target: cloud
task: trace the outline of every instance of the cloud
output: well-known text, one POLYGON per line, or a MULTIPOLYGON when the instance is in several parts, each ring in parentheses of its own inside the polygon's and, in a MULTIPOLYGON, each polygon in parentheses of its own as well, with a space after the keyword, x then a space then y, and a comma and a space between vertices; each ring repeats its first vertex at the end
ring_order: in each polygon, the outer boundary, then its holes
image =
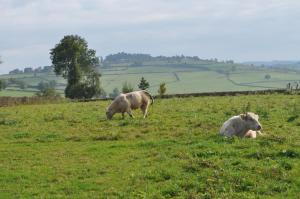
POLYGON ((180 54, 196 55, 206 58, 217 57, 223 59, 248 60, 257 59, 296 59, 297 54, 300 50, 299 39, 300 29, 298 25, 300 1, 294 0, 254 0, 250 1, 236 0, 228 0, 224 1, 218 0, 154 0, 150 1, 142 0, 66 0, 62 1, 54 0, 0 0, 0 23, 1 27, 0 38, 0 54, 5 63, 0 66, 0 72, 6 71, 15 67, 31 65, 35 66, 50 64, 48 51, 66 34, 78 34, 86 38, 92 48, 96 49, 99 55, 103 56, 120 51, 139 52, 144 52, 156 55, 163 54, 169 55, 180 54))

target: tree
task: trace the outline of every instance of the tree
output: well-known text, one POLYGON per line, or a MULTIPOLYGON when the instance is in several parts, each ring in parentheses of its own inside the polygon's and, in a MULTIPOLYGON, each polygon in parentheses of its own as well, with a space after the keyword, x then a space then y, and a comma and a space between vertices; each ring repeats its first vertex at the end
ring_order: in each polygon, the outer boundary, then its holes
POLYGON ((61 96, 55 91, 56 81, 54 80, 50 80, 52 81, 46 82, 43 81, 39 82, 38 86, 39 92, 36 93, 37 96, 48 97, 54 97, 61 96))
POLYGON ((4 81, 2 80, 0 80, 0 92, 3 88, 4 90, 4 81))
POLYGON ((133 88, 131 84, 126 81, 126 82, 123 83, 122 92, 123 93, 128 93, 133 91, 133 88))
POLYGON ((97 72, 96 67, 99 66, 99 59, 96 55, 96 51, 88 48, 88 44, 82 37, 75 35, 68 35, 63 38, 50 52, 52 63, 54 67, 54 71, 56 75, 62 75, 67 81, 67 85, 65 91, 66 97, 71 98, 91 98, 99 94, 100 94, 100 79, 99 81, 100 74, 97 72))
POLYGON ((145 89, 149 88, 150 85, 149 84, 145 78, 143 77, 142 77, 138 86, 141 90, 147 90, 145 89))
POLYGON ((271 79, 271 75, 270 74, 266 74, 264 78, 267 80, 271 79))
POLYGON ((165 84, 164 82, 160 84, 159 87, 158 92, 160 96, 163 96, 166 92, 166 82, 165 84))

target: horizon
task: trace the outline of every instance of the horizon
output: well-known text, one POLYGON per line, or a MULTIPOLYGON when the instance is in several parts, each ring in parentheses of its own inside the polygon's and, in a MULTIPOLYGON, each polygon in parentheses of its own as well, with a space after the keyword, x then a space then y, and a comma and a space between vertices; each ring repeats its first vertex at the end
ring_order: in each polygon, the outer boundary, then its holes
MULTIPOLYGON (((168 56, 164 55, 155 55, 151 54, 134 52, 130 53, 129 52, 119 51, 121 52, 111 53, 104 56, 98 56, 104 59, 108 56, 111 55, 113 55, 119 53, 138 54, 145 54, 149 55, 153 57, 164 56, 169 57, 176 56, 180 56, 182 55, 187 57, 189 56, 191 57, 196 56, 200 58, 202 60, 218 59, 218 62, 227 61, 231 59, 222 60, 217 58, 218 57, 212 58, 204 58, 197 55, 193 55, 177 54, 168 56)), ((282 62, 300 62, 300 58, 299 60, 295 59, 290 59, 292 60, 252 60, 237 62, 235 60, 231 60, 236 64, 242 64, 259 63, 263 63, 282 62)), ((29 67, 30 68, 35 69, 39 67, 50 66, 52 66, 51 62, 49 60, 49 64, 43 65, 31 65, 17 66, 13 67, 5 73, 2 73, 0 69, 0 75, 4 75, 9 73, 12 70, 17 69, 24 70, 24 69, 29 67)), ((6 62, 0 59, 2 62, 2 64, 1 65, 4 66, 6 62)), ((1 69, 1 66, 0 67, 1 69)))
MULTIPOLYGON (((254 60, 248 61, 236 62, 235 60, 231 60, 236 64, 244 64, 259 63, 263 63, 282 62, 290 62, 294 63, 300 62, 300 60, 293 59, 295 60, 268 60, 264 61, 260 60, 254 60)), ((153 57, 163 56, 167 57, 178 56, 182 56, 178 54, 169 56, 163 55, 155 55, 143 53, 134 52, 130 53, 122 51, 121 52, 111 53, 104 56, 98 56, 101 57, 104 59, 108 56, 110 55, 114 55, 119 53, 136 54, 140 54, 149 55, 153 57)), ((34 65, 21 66, 13 68, 9 71, 6 72, 8 73, 1 73, 0 71, 0 75, 4 75, 9 73, 12 70, 18 69, 23 70, 26 68, 30 68, 35 69, 39 67, 49 66, 53 66, 52 65, 50 62, 48 65, 38 65, 32 66, 34 65)), ((186 57, 191 57, 196 56, 202 60, 206 60, 215 59, 215 58, 219 61, 217 62, 228 61, 231 59, 223 60, 216 58, 218 57, 210 58, 204 58, 197 55, 187 55, 181 54, 186 57)), ((0 59, 2 61, 2 65, 6 65, 4 61, 0 59)))
POLYGON ((2 30, 0 34, 0 57, 3 62, 0 66, 0 74, 8 73, 12 69, 24 67, 34 67, 51 65, 49 52, 65 35, 76 34, 86 39, 90 48, 95 49, 98 57, 119 52, 150 54, 154 56, 162 55, 167 56, 183 55, 188 56, 197 56, 202 59, 233 60, 238 63, 245 62, 260 62, 280 60, 288 61, 293 60, 299 60, 300 44, 300 29, 298 25, 300 2, 293 0, 288 0, 284 2, 277 0, 254 1, 241 3, 237 0, 229 0, 225 2, 216 0, 208 1, 203 1, 190 0, 183 2, 177 0, 173 1, 165 0, 161 1, 155 0, 151 2, 134 0, 94 1, 96 0, 54 1, 40 0, 14 1, 3 1, 0 6, 0 22, 2 30))

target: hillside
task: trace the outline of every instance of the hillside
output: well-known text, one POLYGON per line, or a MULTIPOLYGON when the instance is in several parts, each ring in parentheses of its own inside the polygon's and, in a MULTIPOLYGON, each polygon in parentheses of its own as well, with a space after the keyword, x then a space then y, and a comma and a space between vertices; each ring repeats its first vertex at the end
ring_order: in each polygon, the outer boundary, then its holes
POLYGON ((300 138, 299 129, 300 123, 299 108, 300 100, 299 95, 276 95, 254 95, 230 97, 197 97, 156 100, 147 119, 143 119, 139 111, 134 112, 136 118, 132 119, 127 116, 124 121, 119 114, 111 121, 106 120, 104 111, 109 101, 81 103, 67 103, 51 105, 30 105, 1 108, 0 121, 0 198, 192 198, 297 198, 300 190, 300 138), (255 140, 234 138, 228 139, 219 136, 218 131, 223 122, 232 116, 246 111, 259 113, 264 135, 255 140))
MULTIPOLYGON (((289 82, 295 87, 297 83, 300 84, 300 70, 264 67, 241 64, 237 64, 232 61, 219 61, 215 59, 207 60, 196 57, 180 56, 167 57, 163 56, 154 57, 144 54, 135 54, 120 53, 107 56, 102 62, 99 71, 102 75, 101 80, 101 84, 107 96, 117 87, 120 91, 124 82, 129 82, 136 90, 141 77, 145 77, 150 83, 150 91, 156 95, 159 83, 165 82, 167 86, 167 93, 171 94, 178 93, 205 92, 230 91, 253 90, 285 88, 289 82), (266 74, 271 77, 266 79, 266 74)), ((24 73, 18 70, 11 74, 7 75, 1 75, 0 79, 8 81, 7 89, 0 92, 0 96, 31 96, 38 91, 38 83, 45 82, 55 81, 57 92, 62 94, 67 83, 63 78, 55 76, 48 66, 46 69, 33 70, 29 69, 24 73)))

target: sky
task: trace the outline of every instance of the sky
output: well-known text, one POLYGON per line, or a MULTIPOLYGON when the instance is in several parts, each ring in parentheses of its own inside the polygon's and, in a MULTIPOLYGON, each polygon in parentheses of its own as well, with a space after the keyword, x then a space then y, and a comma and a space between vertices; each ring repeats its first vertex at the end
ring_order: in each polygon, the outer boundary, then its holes
POLYGON ((203 58, 217 58, 221 60, 234 60, 238 62, 260 60, 258 61, 279 60, 300 60, 300 0, 178 0, 48 0, 0 0, 0 58, 3 62, 0 66, 0 74, 5 73, 15 68, 34 67, 42 66, 51 64, 49 52, 65 35, 76 34, 86 39, 90 48, 95 49, 98 56, 104 57, 109 54, 120 52, 139 53, 151 54, 155 56, 162 55, 170 56, 183 54, 203 58))

